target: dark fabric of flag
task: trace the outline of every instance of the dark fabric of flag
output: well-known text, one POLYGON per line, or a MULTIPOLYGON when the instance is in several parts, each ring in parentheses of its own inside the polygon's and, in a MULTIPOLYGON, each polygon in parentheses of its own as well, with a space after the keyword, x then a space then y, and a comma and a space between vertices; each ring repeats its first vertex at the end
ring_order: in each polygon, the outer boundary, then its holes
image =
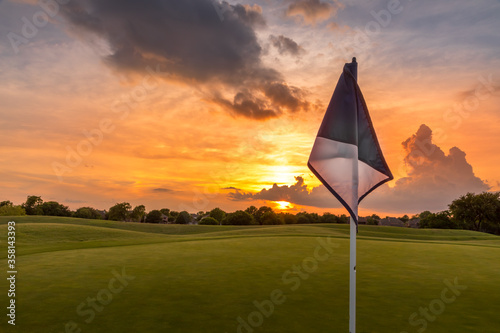
POLYGON ((382 152, 370 118, 367 106, 357 82, 357 63, 354 58, 352 62, 345 65, 330 102, 319 130, 308 161, 308 167, 323 184, 343 205, 357 224, 357 208, 362 199, 377 187, 388 181, 392 180, 393 176, 386 162, 382 152))

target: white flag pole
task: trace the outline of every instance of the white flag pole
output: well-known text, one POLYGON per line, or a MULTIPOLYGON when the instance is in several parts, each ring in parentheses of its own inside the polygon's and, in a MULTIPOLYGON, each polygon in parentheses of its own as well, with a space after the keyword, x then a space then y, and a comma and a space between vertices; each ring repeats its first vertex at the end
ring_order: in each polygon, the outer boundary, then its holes
POLYGON ((356 333, 356 231, 357 233, 356 226, 354 219, 351 216, 350 221, 350 269, 349 300, 349 333, 356 333))
MULTIPOLYGON (((350 270, 349 297, 349 333, 356 333, 356 246, 357 226, 352 216, 350 218, 350 270)), ((358 157, 356 153, 356 158, 353 164, 352 173, 352 204, 354 204, 353 210, 357 220, 358 214, 358 186, 359 182, 358 167, 358 157)), ((357 67, 354 67, 354 77, 357 81, 357 67)), ((356 58, 353 56, 352 63, 357 64, 356 58)), ((357 125, 356 130, 357 132, 357 125)))

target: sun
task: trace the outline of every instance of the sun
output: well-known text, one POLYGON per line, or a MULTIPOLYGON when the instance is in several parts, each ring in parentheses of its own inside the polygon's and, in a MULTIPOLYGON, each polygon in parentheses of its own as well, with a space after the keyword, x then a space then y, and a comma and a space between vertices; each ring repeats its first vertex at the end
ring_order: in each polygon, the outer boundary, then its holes
POLYGON ((292 204, 290 202, 284 201, 273 201, 276 205, 275 209, 276 208, 281 210, 285 210, 293 208, 292 204))

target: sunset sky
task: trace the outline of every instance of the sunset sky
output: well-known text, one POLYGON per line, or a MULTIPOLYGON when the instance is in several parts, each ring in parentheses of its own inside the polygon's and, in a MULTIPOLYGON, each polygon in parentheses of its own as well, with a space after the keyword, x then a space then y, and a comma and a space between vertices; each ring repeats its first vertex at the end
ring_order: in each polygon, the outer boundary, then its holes
POLYGON ((275 0, 214 2, 210 0, 59 0, 60 4, 52 0, 0 0, 0 199, 20 204, 31 194, 76 208, 86 205, 105 210, 119 201, 145 205, 147 210, 166 208, 195 212, 219 207, 227 211, 265 205, 284 210, 347 213, 307 168, 307 160, 318 129, 344 64, 356 55, 359 65, 358 83, 363 91, 383 152, 396 179, 371 193, 360 205, 360 214, 398 215, 444 210, 452 200, 467 192, 500 191, 500 2, 496 0, 441 0, 433 1, 389 0, 275 0))

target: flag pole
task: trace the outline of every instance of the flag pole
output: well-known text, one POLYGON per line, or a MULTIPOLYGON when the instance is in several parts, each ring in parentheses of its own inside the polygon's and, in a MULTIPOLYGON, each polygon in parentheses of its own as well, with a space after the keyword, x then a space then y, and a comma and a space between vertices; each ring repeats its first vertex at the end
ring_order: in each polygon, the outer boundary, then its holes
POLYGON ((354 219, 350 216, 350 273, 349 296, 349 333, 356 333, 356 231, 357 233, 356 226, 354 219))
MULTIPOLYGON (((349 303, 349 333, 356 333, 356 246, 357 226, 352 214, 350 220, 350 264, 349 303)), ((353 207, 352 207, 357 220, 358 214, 358 209, 357 205, 358 201, 358 185, 359 181, 358 176, 358 164, 356 160, 352 167, 352 182, 353 186, 352 193, 352 202, 357 204, 353 207)), ((356 66, 353 75, 357 81, 357 68, 356 66)), ((352 63, 356 64, 357 62, 355 57, 352 58, 352 63)), ((355 137, 358 137, 357 132, 355 137)))
POLYGON ((384 158, 369 116, 368 110, 360 89, 357 83, 357 61, 354 57, 351 64, 346 63, 333 94, 320 127, 308 161, 308 167, 322 183, 342 204, 348 211, 350 216, 349 277, 349 333, 356 333, 356 244, 359 201, 376 188, 386 182, 392 180, 393 176, 384 158), (358 178, 358 164, 363 166, 362 178, 358 178), (361 193, 357 192, 361 189, 361 193))

